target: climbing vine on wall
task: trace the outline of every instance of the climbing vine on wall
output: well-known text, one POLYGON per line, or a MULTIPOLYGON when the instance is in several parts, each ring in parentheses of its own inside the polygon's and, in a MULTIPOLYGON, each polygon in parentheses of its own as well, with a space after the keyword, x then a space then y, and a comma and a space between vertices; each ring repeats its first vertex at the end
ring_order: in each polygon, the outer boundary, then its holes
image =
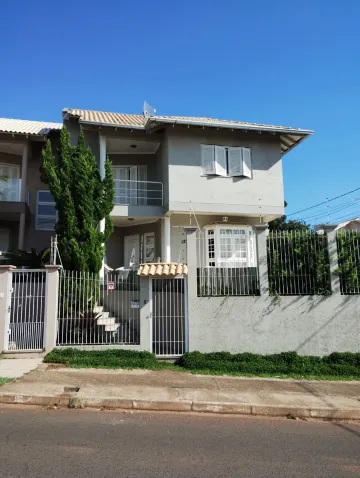
POLYGON ((337 232, 337 238, 338 260, 339 264, 338 269, 340 280, 340 288, 342 294, 360 294, 360 232, 351 230, 345 230, 337 232))
POLYGON ((268 275, 269 273, 269 288, 270 294, 275 296, 284 295, 331 295, 330 267, 327 238, 327 235, 319 235, 312 231, 275 231, 269 233, 267 241, 268 275))

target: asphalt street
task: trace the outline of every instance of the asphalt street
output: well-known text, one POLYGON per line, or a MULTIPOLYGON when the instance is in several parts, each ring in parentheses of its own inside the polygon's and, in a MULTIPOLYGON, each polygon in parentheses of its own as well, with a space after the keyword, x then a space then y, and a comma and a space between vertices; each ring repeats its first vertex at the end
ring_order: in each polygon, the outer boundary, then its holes
POLYGON ((2 406, 0 410, 0 478, 31 477, 43 478, 74 477, 84 478, 95 477, 196 477, 200 478, 219 477, 313 477, 360 477, 360 425, 352 423, 342 423, 229 416, 220 416, 161 413, 126 413, 119 411, 52 410, 2 406))

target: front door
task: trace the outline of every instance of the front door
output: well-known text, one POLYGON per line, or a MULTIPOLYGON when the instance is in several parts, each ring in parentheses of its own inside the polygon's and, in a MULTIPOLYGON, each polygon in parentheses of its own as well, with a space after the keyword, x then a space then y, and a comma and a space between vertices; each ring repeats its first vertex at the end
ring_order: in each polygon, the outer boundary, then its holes
POLYGON ((124 264, 125 268, 131 267, 140 263, 140 239, 139 235, 132 235, 130 236, 125 236, 124 241, 124 264))

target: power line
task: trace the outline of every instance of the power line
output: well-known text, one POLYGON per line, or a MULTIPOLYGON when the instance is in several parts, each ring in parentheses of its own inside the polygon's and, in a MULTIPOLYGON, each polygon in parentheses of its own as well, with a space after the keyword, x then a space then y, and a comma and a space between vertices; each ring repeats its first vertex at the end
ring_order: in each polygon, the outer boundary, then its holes
POLYGON ((326 204, 335 200, 353 193, 360 190, 360 187, 353 190, 338 196, 327 200, 310 207, 309 207, 290 214, 286 216, 290 217, 288 216, 293 216, 300 213, 308 210, 313 209, 319 206, 326 204))
POLYGON ((360 199, 356 199, 349 202, 341 204, 338 205, 333 208, 326 210, 319 211, 317 214, 314 214, 310 216, 302 217, 301 220, 305 221, 316 220, 322 217, 328 216, 329 214, 332 215, 340 211, 357 206, 358 206, 360 199))

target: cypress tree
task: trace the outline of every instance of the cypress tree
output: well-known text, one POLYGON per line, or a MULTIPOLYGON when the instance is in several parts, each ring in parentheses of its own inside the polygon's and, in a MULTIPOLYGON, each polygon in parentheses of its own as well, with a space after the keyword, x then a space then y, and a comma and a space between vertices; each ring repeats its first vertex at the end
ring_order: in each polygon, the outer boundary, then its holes
POLYGON ((55 231, 58 237, 58 246, 61 259, 64 269, 98 273, 102 265, 102 261, 105 251, 104 245, 111 234, 113 229, 110 214, 114 205, 114 181, 110 161, 106 159, 105 170, 105 177, 102 181, 95 156, 90 149, 86 146, 83 132, 80 133, 77 146, 72 146, 69 133, 64 126, 61 132, 60 139, 59 156, 55 157, 50 140, 48 140, 42 154, 43 160, 41 171, 42 181, 47 184, 54 199, 57 211, 57 220, 55 231), (99 222, 105 218, 105 230, 103 234, 99 230, 99 222))

